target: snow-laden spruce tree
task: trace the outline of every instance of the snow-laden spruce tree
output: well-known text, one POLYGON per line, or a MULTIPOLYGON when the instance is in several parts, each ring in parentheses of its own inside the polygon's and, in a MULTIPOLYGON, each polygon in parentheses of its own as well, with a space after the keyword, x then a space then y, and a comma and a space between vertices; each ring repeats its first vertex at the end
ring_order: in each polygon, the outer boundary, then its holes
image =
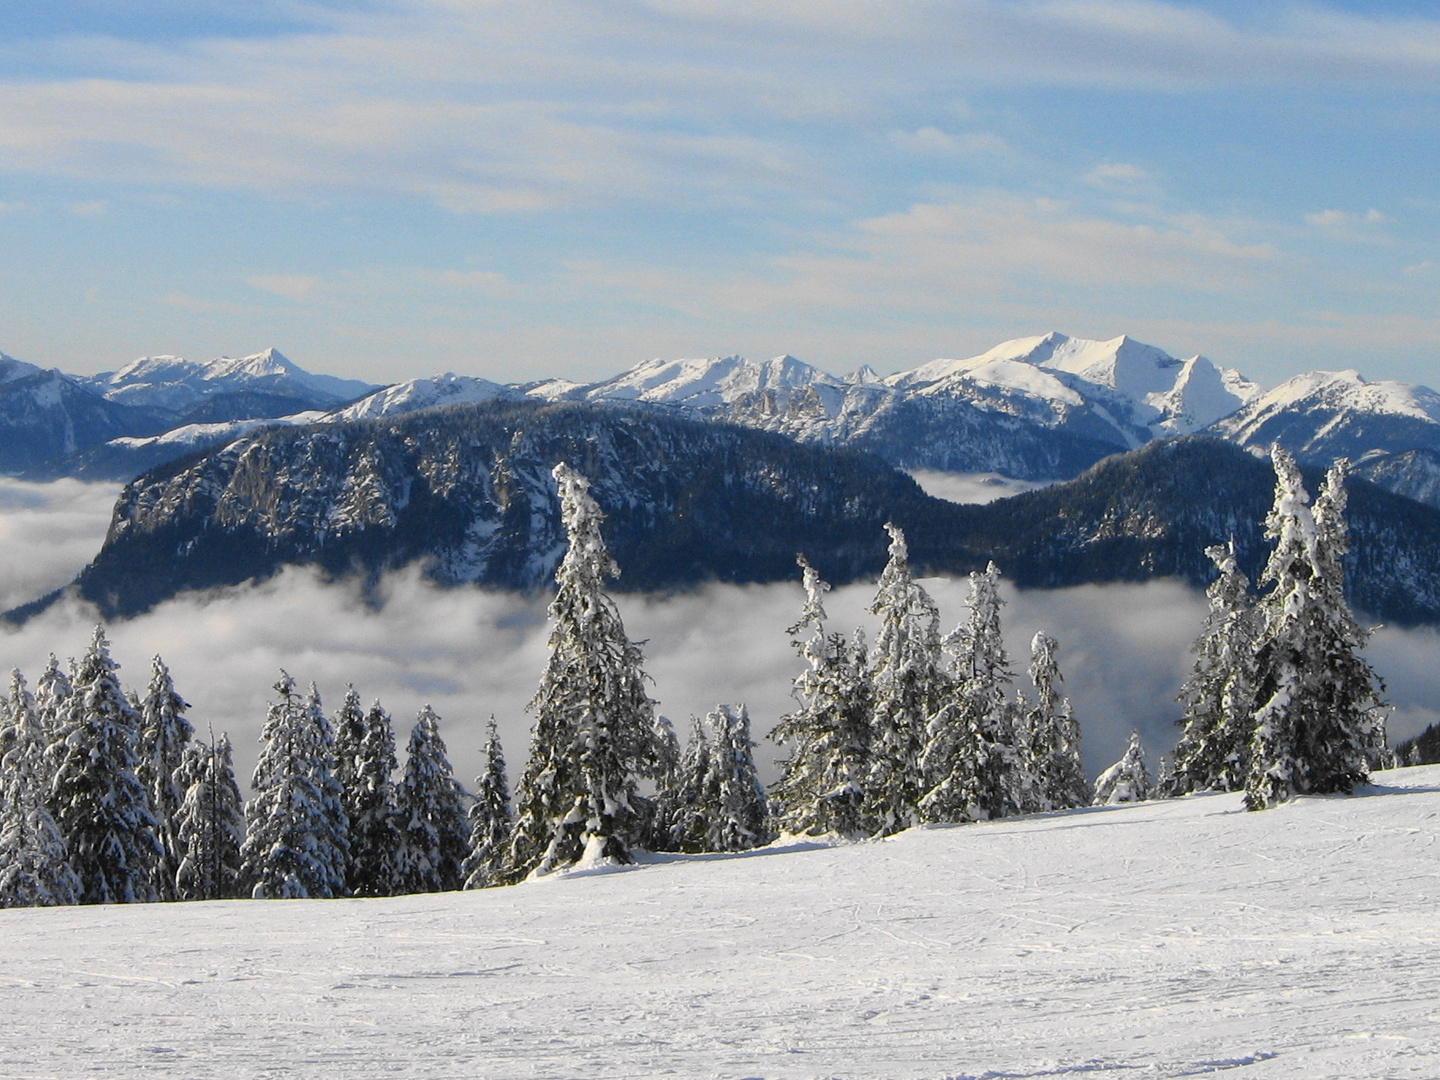
POLYGON ((709 820, 706 809, 710 802, 707 786, 711 779, 710 758, 712 749, 705 725, 699 717, 692 717, 690 734, 677 767, 676 780, 657 800, 653 831, 654 850, 696 853, 705 851, 709 820))
POLYGON ((181 855, 175 882, 177 897, 183 900, 209 900, 234 898, 243 894, 241 847, 245 838, 244 805, 234 773, 232 747, 227 734, 215 738, 212 731, 211 743, 189 742, 174 777, 184 793, 176 818, 176 835, 181 855))
POLYGON ((187 745, 193 737, 193 727, 184 714, 189 706, 175 690, 169 669, 158 654, 152 657, 151 676, 146 695, 140 704, 140 736, 137 775, 149 794, 162 854, 156 865, 155 880, 157 894, 161 900, 175 899, 176 875, 183 853, 177 838, 176 820, 185 791, 176 783, 175 775, 187 745))
POLYGON ((1256 656, 1260 627, 1247 579, 1238 568, 1233 541, 1229 545, 1208 547, 1205 552, 1215 563, 1220 575, 1208 588, 1209 615, 1192 649, 1196 657, 1192 673, 1177 696, 1183 707, 1183 731, 1176 749, 1169 794, 1180 795, 1199 790, 1239 791, 1245 787, 1249 777, 1251 741, 1254 731, 1256 656))
POLYGON ((333 771, 333 740, 313 685, 309 698, 302 700, 292 677, 282 669, 261 735, 263 746, 251 783, 256 795, 246 807, 247 833, 242 849, 243 875, 256 899, 327 898, 345 895, 346 835, 348 828, 333 771))
POLYGON ((66 699, 61 726, 50 744, 49 763, 53 772, 49 808, 67 843, 71 865, 81 881, 81 903, 149 902, 159 898, 154 885, 154 869, 162 854, 148 795, 136 772, 140 719, 121 688, 103 627, 96 626, 91 645, 77 671, 71 695, 66 699))
POLYGON ((63 725, 68 701, 73 692, 72 682, 67 673, 61 666, 53 651, 49 656, 47 665, 37 682, 34 696, 36 712, 42 729, 51 741, 63 725))
POLYGON ((680 782, 680 769, 682 753, 673 724, 665 715, 656 713, 653 730, 655 761, 653 776, 654 792, 653 797, 638 799, 637 805, 642 817, 640 829, 642 847, 651 851, 670 851, 670 830, 676 798, 675 790, 680 782))
POLYGON ((494 715, 488 721, 485 748, 485 771, 477 777, 474 803, 469 812, 470 825, 469 852, 461 868, 465 889, 478 889, 499 883, 512 825, 510 798, 505 761, 494 715))
POLYGON ((1367 635, 1354 620, 1344 596, 1343 558, 1347 542, 1344 520, 1346 463, 1331 468, 1313 513, 1297 467, 1289 454, 1277 446, 1271 451, 1277 478, 1275 503, 1266 521, 1266 536, 1276 542, 1261 580, 1272 587, 1257 605, 1263 620, 1256 678, 1256 713, 1245 805, 1252 810, 1273 806, 1299 794, 1348 792, 1368 778, 1368 755, 1378 738, 1383 741, 1383 709, 1379 679, 1359 654, 1367 635))
POLYGON ((920 822, 919 804, 925 788, 920 760, 925 744, 928 720, 938 709, 946 689, 940 661, 939 614, 934 601, 914 579, 902 530, 889 522, 885 528, 890 536, 889 557, 870 609, 880 620, 871 658, 870 679, 872 690, 870 761, 864 792, 868 830, 877 835, 888 835, 920 822))
POLYGON ((1152 797, 1152 783, 1146 764, 1144 752, 1138 731, 1132 731, 1126 750, 1119 760, 1099 775, 1095 782, 1092 804, 1097 806, 1144 801, 1152 797))
POLYGON ((1069 700, 1060 690, 1062 679, 1057 660, 1058 641, 1042 630, 1032 638, 1029 672, 1035 700, 1024 702, 1023 722, 1025 751, 1034 781, 1035 799, 1034 810, 1067 809, 1089 805, 1093 793, 1084 771, 1080 748, 1081 733, 1069 700))
POLYGON ((924 749, 920 761, 926 788, 918 807, 924 820, 932 822, 960 822, 1000 818, 1025 809, 1031 782, 1016 744, 1014 713, 1008 690, 1012 677, 1001 631, 998 569, 992 561, 984 572, 971 572, 966 621, 944 639, 943 646, 953 659, 949 691, 926 722, 924 749))
POLYGON ((428 703, 419 712, 408 743, 406 767, 396 796, 401 843, 395 862, 399 891, 406 894, 459 890, 465 881, 460 868, 469 852, 469 824, 463 803, 463 791, 454 776, 438 726, 439 718, 428 703))
POLYGON ((395 859, 402 839, 397 813, 397 800, 394 775, 398 767, 391 717, 377 699, 367 712, 361 708, 359 696, 352 685, 335 717, 336 777, 340 783, 348 828, 347 888, 352 896, 392 896, 397 890, 395 859))
POLYGON ((45 759, 48 741, 21 673, 14 669, 2 722, 9 735, 8 748, 0 762, 0 872, 0 907, 72 905, 78 902, 81 894, 81 881, 70 866, 66 841, 46 806, 50 772, 45 759))
POLYGON ((863 637, 856 632, 857 649, 842 633, 826 633, 823 596, 830 588, 803 556, 798 557, 806 598, 800 620, 787 631, 806 665, 793 682, 792 695, 798 708, 781 718, 768 737, 789 752, 779 763, 781 775, 770 791, 770 809, 778 831, 796 835, 837 835, 855 839, 868 832, 863 813, 864 782, 869 765, 871 703, 863 637))
POLYGON ((559 490, 561 512, 569 547, 556 572, 557 593, 548 610, 552 624, 547 665, 529 708, 535 715, 530 757, 516 793, 516 816, 505 877, 512 881, 578 863, 627 862, 644 820, 637 807, 636 778, 657 772, 652 701, 646 691, 640 647, 628 638, 618 611, 603 587, 605 579, 619 572, 601 537, 602 514, 584 478, 561 462, 552 472, 559 490))
POLYGON ((737 708, 722 703, 706 717, 712 734, 705 791, 709 804, 704 807, 706 822, 705 851, 730 852, 748 850, 768 842, 766 800, 763 786, 759 780, 752 753, 755 744, 750 737, 750 722, 747 707, 743 703, 737 708))

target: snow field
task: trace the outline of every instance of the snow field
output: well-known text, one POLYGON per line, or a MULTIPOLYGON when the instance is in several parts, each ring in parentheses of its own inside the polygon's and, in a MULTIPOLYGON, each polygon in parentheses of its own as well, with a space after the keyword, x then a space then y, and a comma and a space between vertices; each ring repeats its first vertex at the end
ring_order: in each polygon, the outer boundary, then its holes
POLYGON ((918 828, 878 843, 779 846, 739 856, 661 857, 627 870, 572 873, 505 889, 369 900, 198 903, 0 911, 0 1077, 406 1077, 963 1078, 1087 1075, 1426 1078, 1440 1075, 1440 766, 1376 774, 1377 785, 1354 798, 1305 798, 1267 812, 1245 814, 1238 795, 1211 795, 966 826, 918 828))

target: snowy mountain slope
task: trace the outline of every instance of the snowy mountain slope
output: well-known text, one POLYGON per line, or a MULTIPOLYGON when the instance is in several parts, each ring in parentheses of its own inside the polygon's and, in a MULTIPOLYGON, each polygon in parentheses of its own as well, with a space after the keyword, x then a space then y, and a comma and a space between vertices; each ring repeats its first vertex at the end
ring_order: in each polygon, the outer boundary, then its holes
POLYGON ((43 371, 38 366, 19 360, 0 351, 0 383, 8 383, 43 371))
POLYGON ((207 398, 231 393, 263 391, 315 408, 339 405, 378 389, 373 384, 304 371, 273 347, 242 358, 223 357, 209 362, 196 362, 173 356, 142 357, 115 372, 107 372, 85 379, 87 384, 112 402, 165 409, 183 415, 207 398))
POLYGON ((1277 441, 1304 461, 1325 463, 1342 456, 1358 461, 1369 455, 1419 449, 1440 450, 1440 394, 1428 387, 1391 381, 1368 381, 1353 369, 1337 372, 1316 371, 1299 375, 1251 401, 1230 416, 1212 425, 1211 432, 1242 446, 1264 449, 1277 441))
POLYGON ((35 370, 7 380, 0 376, 0 471, 15 474, 26 472, 84 451, 119 435, 153 435, 168 428, 171 418, 159 410, 127 406, 108 401, 69 376, 59 372, 35 370))
POLYGON ((341 422, 399 415, 424 409, 459 404, 475 404, 497 400, 514 400, 524 396, 513 388, 484 379, 446 373, 429 378, 407 380, 379 390, 343 408, 334 411, 324 416, 325 422, 341 422))
POLYGON ((1428 449, 1417 449, 1397 453, 1366 456, 1356 467, 1357 473, 1376 485, 1392 492, 1434 507, 1440 507, 1440 450, 1428 449))
POLYGON ((1234 411, 1259 389, 1235 372, 1217 367, 1200 355, 1183 360, 1123 335, 1108 341, 1091 341, 1053 332, 1043 336, 1011 340, 966 360, 938 360, 887 378, 887 385, 929 396, 948 395, 967 397, 988 407, 1132 448, 1153 437, 1191 433, 1234 411))
POLYGON ((0 911, 0 1007, 5 1010, 4 1073, 15 1080, 94 1072, 118 1078, 419 1077, 543 1078, 764 1077, 768 1080, 1109 1076, 1431 1080, 1440 1073, 1440 938, 1434 931, 1440 888, 1440 767, 1377 773, 1378 785, 1353 798, 1307 798, 1269 812, 1245 814, 1236 795, 1212 795, 904 833, 880 843, 768 849, 742 856, 675 857, 617 872, 579 874, 480 892, 344 901, 249 901, 0 911))

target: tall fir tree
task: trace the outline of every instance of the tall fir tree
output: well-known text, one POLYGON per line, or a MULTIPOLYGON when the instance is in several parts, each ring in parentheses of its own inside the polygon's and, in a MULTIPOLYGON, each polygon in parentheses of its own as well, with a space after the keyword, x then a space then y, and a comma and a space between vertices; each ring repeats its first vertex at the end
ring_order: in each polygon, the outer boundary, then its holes
POLYGON ((1331 469, 1313 512, 1298 469, 1289 454, 1277 446, 1271 451, 1277 478, 1275 503, 1266 522, 1266 536, 1276 542, 1261 580, 1272 587, 1259 604, 1264 623, 1258 655, 1256 710, 1246 802, 1248 809, 1265 809, 1300 794, 1348 792, 1368 778, 1368 754, 1382 725, 1381 687, 1373 671, 1359 654, 1367 635, 1356 623, 1344 598, 1343 558, 1347 541, 1344 521, 1346 465, 1342 462, 1331 469))
POLYGON ((870 758, 865 787, 867 825, 875 835, 888 835, 920 822, 919 802, 924 793, 921 763, 929 718, 937 711, 944 693, 937 608, 930 596, 914 579, 902 530, 889 522, 885 526, 890 537, 889 556, 870 609, 880 622, 872 652, 870 676, 872 698, 870 758))
POLYGON ((798 557, 806 599, 800 620, 789 629, 792 643, 806 664, 791 686, 797 709, 783 717, 768 737, 789 752, 780 762, 781 776, 771 789, 770 804, 775 825, 781 832, 799 835, 837 835, 855 839, 867 832, 864 814, 864 782, 869 769, 871 700, 863 636, 857 631, 853 645, 843 634, 826 632, 823 596, 830 588, 803 556, 798 557))
POLYGON ((0 907, 72 905, 79 902, 82 884, 71 867, 65 839, 46 806, 49 779, 46 758, 48 741, 21 673, 14 670, 3 720, 8 747, 0 763, 0 877, 0 907))
POLYGON ((37 681, 34 697, 37 716, 48 739, 53 740, 64 723, 68 701, 73 692, 73 684, 66 671, 61 666, 53 651, 49 656, 47 666, 37 681))
POLYGON ((302 700, 293 679, 283 669, 274 688, 277 698, 269 708, 261 736, 263 746, 251 783, 256 795, 246 807, 247 833, 242 849, 242 872, 256 899, 325 898, 345 895, 346 832, 348 827, 332 770, 333 743, 314 687, 308 699, 302 700))
POLYGON ((420 711, 408 742, 406 766, 397 796, 401 844, 396 860, 399 889, 406 894, 457 890, 463 886, 462 864, 469 852, 469 827, 460 785, 455 781, 444 743, 438 731, 438 717, 428 703, 420 711))
POLYGON ((1094 784, 1093 805, 1111 805, 1149 800, 1152 794, 1152 783, 1138 731, 1132 731, 1126 750, 1118 761, 1099 775, 1094 784))
POLYGON ((140 720, 121 688, 103 627, 96 626, 90 648, 78 668, 59 729, 50 745, 50 763, 53 773, 49 808, 67 843, 71 865, 81 881, 81 903, 151 902, 158 898, 154 883, 155 868, 162 855, 148 793, 136 774, 140 720))
POLYGON ((655 756, 653 797, 638 800, 643 820, 641 827, 641 846, 650 851, 670 851, 670 829, 675 798, 675 790, 680 781, 680 768, 682 753, 674 727, 668 717, 656 713, 653 731, 655 756))
POLYGON ((1260 627, 1246 576, 1239 570, 1233 541, 1227 545, 1207 548, 1206 553, 1214 562, 1220 574, 1208 588, 1209 612, 1202 630, 1193 647, 1196 662, 1178 697, 1183 707, 1183 731, 1175 752, 1172 778, 1166 794, 1180 795, 1199 790, 1239 791, 1249 780, 1251 742, 1255 724, 1257 661, 1256 656, 1260 627))
POLYGON ((942 643, 953 659, 949 693, 926 720, 926 741, 919 765, 927 789, 918 807, 924 820, 934 822, 961 822, 1005 817, 1025 809, 1031 785, 1022 756, 1017 750, 1014 711, 1008 690, 1012 677, 1001 631, 998 569, 992 561, 984 572, 971 572, 967 620, 942 643))
POLYGON ((176 876, 183 854, 177 835, 177 818, 184 792, 174 778, 186 748, 193 736, 193 727, 184 714, 188 705, 175 690, 169 669, 158 654, 152 658, 151 677, 145 698, 141 702, 138 777, 148 792, 156 821, 156 832, 162 853, 155 870, 155 887, 160 900, 176 899, 176 876))
POLYGON ((234 774, 233 751, 227 734, 215 738, 212 732, 211 743, 189 742, 175 774, 177 785, 184 793, 176 818, 176 835, 181 855, 174 886, 179 900, 211 900, 235 898, 243 894, 241 847, 245 838, 244 804, 234 774))
POLYGON ((578 863, 628 862, 644 821, 637 807, 637 777, 655 775, 658 765, 654 741, 653 704, 646 691, 640 647, 627 637, 619 612, 603 587, 605 579, 619 572, 600 535, 603 516, 584 478, 561 462, 553 470, 569 547, 556 572, 557 593, 548 610, 552 624, 546 669, 529 708, 535 715, 530 758, 517 790, 515 826, 507 859, 506 879, 515 880, 578 863))
POLYGON ((768 842, 766 798, 754 763, 748 711, 744 703, 737 708, 721 703, 706 719, 712 735, 705 788, 706 803, 704 811, 706 817, 705 850, 715 852, 734 852, 748 850, 768 842))
POLYGON ((505 762, 495 718, 492 714, 488 722, 485 749, 485 771, 477 777, 474 803, 469 811, 470 825, 469 853, 461 869, 466 889, 484 888, 500 882, 512 825, 510 798, 505 762))
POLYGON ((399 889, 396 862, 403 838, 399 817, 395 776, 398 764, 391 717, 378 700, 362 713, 358 695, 351 687, 335 720, 337 769, 348 826, 347 887, 352 896, 393 896, 399 889))
POLYGON ((699 717, 692 717, 690 734, 677 767, 676 780, 657 802, 657 807, 654 850, 698 853, 706 851, 708 820, 705 810, 707 803, 707 785, 711 778, 710 762, 712 749, 705 725, 699 717))
POLYGON ((1089 805, 1093 792, 1085 775, 1080 746, 1081 733, 1070 702, 1059 688, 1063 680, 1057 660, 1058 642, 1046 632, 1038 631, 1032 639, 1029 673, 1035 696, 1033 702, 1027 702, 1023 711, 1024 745, 1037 795, 1035 808, 1042 810, 1068 809, 1089 805))

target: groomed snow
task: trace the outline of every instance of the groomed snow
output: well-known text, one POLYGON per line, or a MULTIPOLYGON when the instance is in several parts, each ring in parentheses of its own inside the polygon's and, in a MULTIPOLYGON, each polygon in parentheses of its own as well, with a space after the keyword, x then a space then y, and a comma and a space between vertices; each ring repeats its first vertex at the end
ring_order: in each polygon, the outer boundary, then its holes
POLYGON ((1238 796, 1213 795, 970 826, 914 830, 883 842, 668 860, 631 869, 564 876, 507 889, 382 900, 245 902, 0 912, 0 1075, 10 1078, 98 1075, 110 1077, 574 1077, 957 1078, 1097 1075, 1432 1079, 1440 1071, 1440 767, 1384 772, 1360 798, 1308 798, 1265 813, 1245 814, 1238 796))

